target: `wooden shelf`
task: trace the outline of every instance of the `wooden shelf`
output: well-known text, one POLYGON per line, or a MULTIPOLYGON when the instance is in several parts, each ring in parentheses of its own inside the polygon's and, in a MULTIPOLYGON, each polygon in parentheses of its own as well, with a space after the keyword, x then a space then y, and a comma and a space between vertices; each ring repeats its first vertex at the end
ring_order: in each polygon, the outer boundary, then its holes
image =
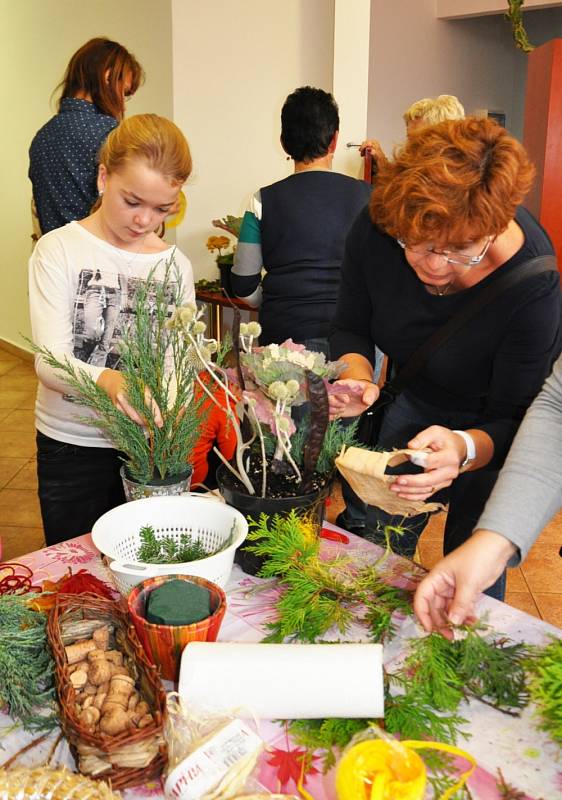
POLYGON ((216 291, 196 290, 196 300, 209 305, 209 320, 208 335, 220 342, 222 338, 225 328, 223 316, 223 310, 236 308, 244 312, 248 312, 250 320, 257 320, 257 310, 245 302, 237 298, 231 298, 227 296, 221 291, 216 291))

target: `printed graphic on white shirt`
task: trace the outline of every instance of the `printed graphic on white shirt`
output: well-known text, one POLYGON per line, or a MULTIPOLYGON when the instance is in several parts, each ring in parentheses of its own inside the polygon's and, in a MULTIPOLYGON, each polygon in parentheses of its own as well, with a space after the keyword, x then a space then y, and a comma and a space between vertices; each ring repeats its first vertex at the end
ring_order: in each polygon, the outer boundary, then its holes
MULTIPOLYGON (((78 286, 74 302, 73 325, 73 356, 94 366, 119 369, 119 344, 131 330, 134 323, 134 311, 136 294, 140 285, 145 283, 144 279, 130 277, 107 270, 97 268, 81 270, 78 281, 78 286)), ((170 286, 168 315, 172 314, 174 306, 174 286, 170 286)), ((148 299, 148 307, 155 314, 154 292, 150 292, 148 299)))

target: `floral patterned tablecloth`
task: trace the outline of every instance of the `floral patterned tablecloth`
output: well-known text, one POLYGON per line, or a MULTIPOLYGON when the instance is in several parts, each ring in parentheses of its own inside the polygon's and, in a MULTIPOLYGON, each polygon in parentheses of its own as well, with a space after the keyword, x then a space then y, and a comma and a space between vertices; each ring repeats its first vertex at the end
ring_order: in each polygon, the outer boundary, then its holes
MULTIPOLYGON (((559 748, 534 725, 532 707, 526 708, 520 718, 507 716, 478 701, 465 702, 458 712, 469 721, 465 729, 469 736, 461 745, 476 759, 478 766, 468 783, 473 800, 501 800, 496 780, 499 767, 506 781, 522 792, 521 800, 555 800, 562 797, 562 755, 559 748)), ((223 641, 258 642, 264 637, 266 623, 274 617, 274 604, 280 590, 271 582, 260 591, 255 591, 264 581, 246 575, 235 565, 227 587, 228 607, 219 637, 223 641)), ((32 553, 18 560, 33 569, 35 585, 59 578, 71 567, 74 572, 83 567, 110 583, 110 573, 102 563, 89 535, 85 536, 32 553)), ((261 761, 258 781, 271 790, 297 793, 292 776, 298 771, 298 752, 280 724, 261 723, 259 732, 275 752, 265 754, 261 761)), ((539 644, 547 641, 549 635, 562 636, 557 628, 500 602, 483 596, 478 610, 487 610, 492 627, 516 641, 539 644)), ((397 636, 385 647, 384 662, 391 667, 401 659, 405 651, 404 642, 423 633, 412 617, 399 619, 397 636)), ((9 717, 0 714, 0 747, 3 751, 0 761, 5 761, 32 738, 13 724, 9 717)), ((380 550, 362 539, 347 533, 348 544, 323 540, 322 553, 329 554, 342 547, 359 560, 372 561, 380 555, 380 550)), ((306 790, 317 800, 335 800, 332 775, 322 776, 318 761, 313 760, 306 781, 306 790)), ((392 556, 392 563, 397 585, 412 586, 418 569, 408 561, 392 556)), ((163 797, 161 783, 155 782, 124 791, 125 799, 163 797)), ((18 759, 20 765, 41 763, 51 749, 57 733, 53 733, 49 740, 18 759)), ((64 740, 57 746, 54 761, 72 766, 72 757, 64 740)), ((348 638, 354 641, 368 640, 365 629, 355 625, 348 638)), ((325 524, 326 529, 340 531, 334 525, 325 524)))

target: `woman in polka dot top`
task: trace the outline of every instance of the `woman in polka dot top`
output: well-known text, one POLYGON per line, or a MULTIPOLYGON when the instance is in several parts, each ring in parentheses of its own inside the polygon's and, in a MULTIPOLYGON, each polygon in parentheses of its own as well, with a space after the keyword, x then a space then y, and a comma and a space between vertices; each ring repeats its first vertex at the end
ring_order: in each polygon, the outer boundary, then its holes
POLYGON ((72 56, 61 84, 62 90, 57 114, 38 131, 31 144, 29 175, 33 188, 33 198, 42 234, 74 220, 81 219, 88 215, 97 197, 96 179, 99 149, 109 133, 122 120, 126 98, 133 95, 144 79, 143 69, 133 55, 118 43, 102 37, 89 40, 72 56))

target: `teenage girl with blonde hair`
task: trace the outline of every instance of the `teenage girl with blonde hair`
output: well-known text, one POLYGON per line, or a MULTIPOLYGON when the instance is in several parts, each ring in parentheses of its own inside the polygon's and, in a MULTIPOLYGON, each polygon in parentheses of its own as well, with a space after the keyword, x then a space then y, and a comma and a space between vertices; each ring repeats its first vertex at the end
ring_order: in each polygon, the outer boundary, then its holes
MULTIPOLYGON (((191 263, 180 251, 164 242, 154 232, 177 200, 181 188, 191 173, 192 163, 188 142, 174 123, 154 114, 130 117, 112 131, 101 150, 97 184, 100 197, 99 207, 85 219, 74 221, 41 237, 30 260, 30 310, 34 342, 84 370, 105 390, 116 407, 140 425, 142 421, 129 404, 124 389, 124 380, 116 365, 116 350, 125 312, 130 314, 135 290, 156 266, 156 279, 173 257, 183 285, 182 303, 195 301, 191 263), (113 331, 102 366, 100 359, 87 361, 84 351, 86 335, 86 291, 91 283, 104 288, 106 304, 110 301, 118 319, 112 319, 113 331)), ((39 495, 47 545, 90 531, 93 522, 104 512, 125 501, 119 473, 121 462, 118 453, 97 429, 80 421, 64 380, 37 355, 36 366, 39 383, 36 407, 39 495)), ((157 422, 160 411, 152 408, 157 422)), ((81 417, 88 412, 80 407, 81 417)))

